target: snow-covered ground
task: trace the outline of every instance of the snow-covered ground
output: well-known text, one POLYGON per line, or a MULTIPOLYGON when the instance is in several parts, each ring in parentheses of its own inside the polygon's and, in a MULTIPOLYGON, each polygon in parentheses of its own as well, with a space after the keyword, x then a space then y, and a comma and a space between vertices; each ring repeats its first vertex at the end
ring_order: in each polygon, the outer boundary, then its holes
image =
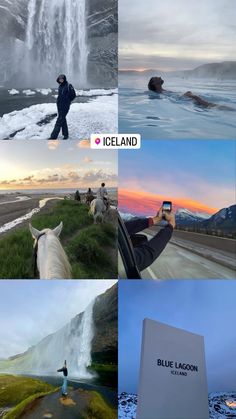
POLYGON ((123 392, 119 395, 118 400, 118 419, 135 419, 136 417, 137 403, 137 396, 138 395, 129 393, 123 392))
MULTIPOLYGON (((90 89, 88 90, 76 90, 76 95, 79 96, 89 97, 96 96, 107 96, 118 93, 118 89, 90 89)), ((28 96, 33 95, 37 93, 41 93, 42 95, 46 95, 51 94, 53 90, 57 92, 57 89, 45 88, 27 89, 23 90, 18 90, 13 88, 10 90, 8 90, 9 95, 18 95, 22 94, 28 96)))
MULTIPOLYGON (((209 415, 210 419, 217 419, 236 418, 236 392, 228 393, 230 392, 219 392, 215 393, 209 393, 209 415)), ((119 419, 136 419, 137 401, 137 395, 124 392, 119 395, 118 401, 119 405, 118 416, 119 419)))
MULTIPOLYGON (((89 138, 92 133, 117 132, 118 128, 118 95, 114 94, 110 96, 100 96, 95 99, 85 103, 72 103, 67 119, 70 135, 70 139, 77 140, 89 138)), ((8 114, 3 115, 0 119, 0 139, 6 139, 16 132, 13 139, 48 139, 55 123, 56 118, 46 124, 37 124, 49 115, 56 114, 57 111, 56 104, 50 103, 45 103, 31 106, 19 111, 14 111, 8 114)))
POLYGON ((236 392, 228 393, 230 392, 218 392, 216 393, 210 393, 209 396, 209 405, 210 419, 219 419, 232 418, 236 418, 236 392))

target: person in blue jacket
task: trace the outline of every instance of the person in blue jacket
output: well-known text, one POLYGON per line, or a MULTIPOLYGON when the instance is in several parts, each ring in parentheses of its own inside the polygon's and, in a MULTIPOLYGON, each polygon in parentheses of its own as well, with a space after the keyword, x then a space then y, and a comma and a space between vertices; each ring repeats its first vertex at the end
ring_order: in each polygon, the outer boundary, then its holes
POLYGON ((62 392, 62 396, 65 397, 67 396, 67 380, 68 372, 66 360, 65 359, 64 365, 63 367, 57 370, 57 372, 63 372, 63 379, 62 392))
POLYGON ((66 116, 68 113, 70 108, 71 102, 75 99, 76 95, 75 91, 72 85, 68 83, 66 76, 62 74, 58 76, 57 81, 59 85, 57 102, 58 116, 56 121, 55 126, 51 134, 50 139, 54 140, 57 139, 61 129, 62 129, 62 132, 64 140, 68 139, 69 135, 67 122, 66 120, 66 116))

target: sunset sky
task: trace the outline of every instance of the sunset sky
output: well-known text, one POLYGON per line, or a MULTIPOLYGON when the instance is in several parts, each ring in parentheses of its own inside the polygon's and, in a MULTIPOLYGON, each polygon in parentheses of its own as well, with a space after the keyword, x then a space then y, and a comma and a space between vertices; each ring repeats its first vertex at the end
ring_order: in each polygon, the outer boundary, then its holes
POLYGON ((196 1, 182 0, 167 0, 160 2, 153 0, 144 1, 140 0, 119 0, 119 59, 120 69, 141 69, 146 68, 159 69, 163 71, 192 69, 204 63, 236 60, 236 32, 235 27, 236 15, 235 0, 200 0, 196 1))
POLYGON ((235 141, 227 141, 196 140, 190 141, 151 141, 143 140, 140 150, 129 150, 120 152, 119 159, 119 211, 139 215, 154 215, 164 200, 172 200, 174 210, 181 208, 186 208, 192 211, 199 211, 211 214, 216 212, 220 209, 235 204, 235 175, 236 171, 235 152, 235 141))
POLYGON ((71 142, 52 142, 32 141, 26 142, 24 141, 0 142, 0 190, 5 189, 15 190, 16 189, 42 189, 77 188, 98 187, 103 180, 109 188, 117 186, 117 157, 116 152, 112 151, 92 150, 82 143, 71 142))

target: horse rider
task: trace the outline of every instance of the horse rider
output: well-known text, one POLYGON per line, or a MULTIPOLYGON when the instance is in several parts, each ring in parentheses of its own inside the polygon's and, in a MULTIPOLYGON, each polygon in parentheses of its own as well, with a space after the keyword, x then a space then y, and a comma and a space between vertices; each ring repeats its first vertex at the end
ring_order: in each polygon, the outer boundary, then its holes
POLYGON ((94 198, 94 194, 90 187, 89 187, 86 193, 86 203, 89 204, 90 204, 90 203, 94 198))
POLYGON ((105 182, 101 183, 101 187, 98 189, 97 193, 97 197, 98 199, 102 199, 102 202, 103 200, 105 207, 106 205, 106 209, 108 209, 109 203, 108 198, 108 194, 107 190, 105 186, 105 182))

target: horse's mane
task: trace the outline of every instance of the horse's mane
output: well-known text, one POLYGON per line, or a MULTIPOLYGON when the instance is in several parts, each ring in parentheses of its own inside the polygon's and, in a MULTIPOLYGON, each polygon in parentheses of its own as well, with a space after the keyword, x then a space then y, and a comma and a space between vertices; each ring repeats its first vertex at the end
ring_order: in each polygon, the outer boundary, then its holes
POLYGON ((46 249, 48 257, 47 261, 48 267, 48 275, 50 279, 71 279, 71 267, 67 256, 58 238, 53 234, 51 230, 47 230, 45 237, 46 243, 47 248, 46 249))

